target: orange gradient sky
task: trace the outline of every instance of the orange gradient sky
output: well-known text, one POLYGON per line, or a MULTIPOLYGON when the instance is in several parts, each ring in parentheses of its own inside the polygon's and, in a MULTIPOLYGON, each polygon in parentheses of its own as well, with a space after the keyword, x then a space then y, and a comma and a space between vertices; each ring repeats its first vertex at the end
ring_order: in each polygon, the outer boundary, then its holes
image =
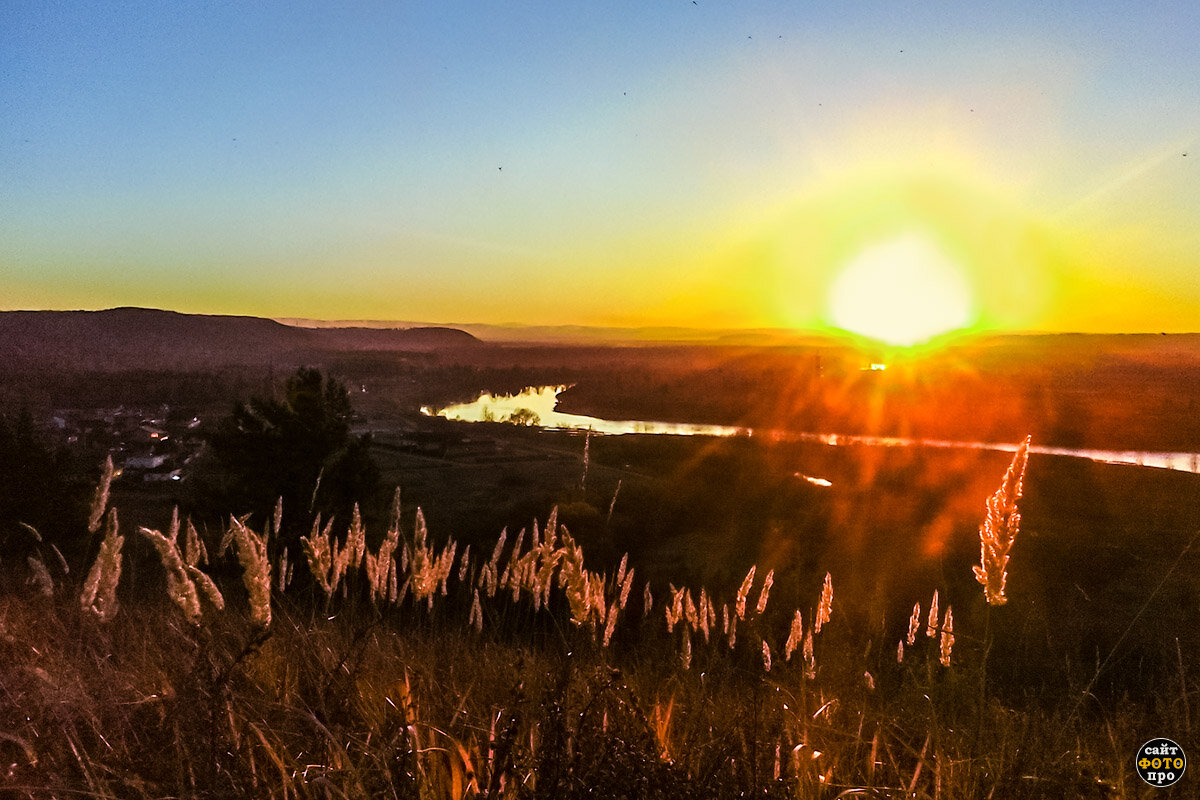
MULTIPOLYGON (((0 9, 0 106, 5 107, 0 179, 0 309, 154 306, 192 312, 329 319, 404 319, 430 322, 820 328, 840 324, 830 297, 849 264, 898 240, 937 257, 968 291, 967 326, 1003 330, 1192 331, 1200 328, 1200 36, 1200 14, 1193 3, 1010 4, 992 11, 950 2, 799 4, 778 2, 617 4, 496 3, 175 5, 83 3, 71 7, 20 0, 0 9)), ((934 288, 905 295, 895 301, 916 310, 934 288)))

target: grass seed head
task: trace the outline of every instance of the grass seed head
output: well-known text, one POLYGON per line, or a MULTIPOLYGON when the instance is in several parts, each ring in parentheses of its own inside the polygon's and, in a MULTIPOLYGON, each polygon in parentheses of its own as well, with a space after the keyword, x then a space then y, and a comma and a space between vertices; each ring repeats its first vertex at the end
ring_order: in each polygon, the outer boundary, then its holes
POLYGON ((107 507, 111 483, 114 476, 114 466, 111 455, 106 457, 105 465, 102 470, 100 481, 94 493, 89 515, 88 528, 89 533, 96 533, 99 529, 107 507))
POLYGON ((306 556, 310 572, 328 598, 332 594, 334 587, 331 582, 331 575, 333 571, 333 550, 337 547, 331 536, 332 521, 328 524, 323 532, 319 533, 320 520, 319 516, 314 522, 311 537, 301 537, 300 541, 306 556))
POLYGON ((953 624, 952 609, 948 607, 942 624, 939 659, 941 664, 946 667, 950 667, 952 650, 955 639, 953 632, 953 624))
POLYGON ((243 570, 243 582, 250 598, 251 620, 256 627, 264 629, 270 626, 271 620, 270 596, 271 592, 271 567, 268 556, 265 536, 260 536, 247 527, 242 520, 235 517, 231 521, 231 529, 236 547, 238 560, 243 570))
POLYGON ((746 610, 746 604, 749 593, 752 586, 756 569, 756 565, 752 565, 744 579, 738 591, 736 599, 736 615, 738 619, 744 619, 746 610))
POLYGON ((816 632, 820 632, 824 623, 828 622, 830 618, 832 608, 833 592, 831 574, 827 572, 824 583, 815 621, 815 628, 816 632))
POLYGON ((925 632, 927 637, 933 637, 937 634, 937 630, 939 622, 939 597, 938 590, 935 589, 932 598, 925 632))
POLYGON ((116 508, 108 511, 105 535, 98 554, 90 569, 80 597, 81 606, 84 610, 94 614, 102 621, 107 621, 115 615, 119 607, 116 592, 122 570, 122 550, 124 537, 118 534, 118 521, 116 508))
POLYGON ((624 579, 621 583, 621 588, 619 598, 619 603, 621 610, 625 609, 632 588, 634 575, 634 571, 632 569, 625 573, 624 579))
POLYGON ((755 611, 756 615, 762 615, 767 605, 774 578, 774 568, 767 573, 764 579, 757 602, 755 611))
POLYGON ((208 559, 206 548, 193 523, 189 518, 186 527, 184 555, 186 563, 190 566, 199 566, 207 563, 208 559))
POLYGON ((1005 593, 1010 550, 1019 531, 1020 521, 1018 502, 1022 494, 1031 438, 1027 436, 1018 448, 999 488, 987 501, 985 518, 979 529, 980 545, 980 564, 972 568, 977 582, 983 586, 987 602, 991 605, 1002 605, 1008 602, 1005 593))
POLYGON ((195 566, 187 564, 187 572, 200 594, 219 612, 225 610, 225 601, 219 589, 210 576, 195 566))
POLYGON ((789 661, 796 649, 801 645, 803 638, 803 625, 801 612, 797 609, 794 614, 790 628, 789 635, 785 645, 785 661, 789 661))
POLYGON ((805 661, 805 676, 810 679, 815 679, 816 675, 816 670, 813 631, 810 628, 806 635, 803 645, 803 654, 805 661))
MULTIPOLYGON (((156 530, 143 527, 138 530, 151 541, 158 553, 163 567, 166 572, 168 595, 183 613, 186 619, 193 624, 199 624, 201 617, 201 608, 198 592, 189 574, 176 540, 167 536, 156 530)), ((174 532, 177 533, 177 524, 174 532)))
POLYGON ((912 613, 910 617, 908 631, 906 637, 907 644, 911 646, 915 643, 915 640, 921 628, 921 607, 919 601, 913 605, 912 613))

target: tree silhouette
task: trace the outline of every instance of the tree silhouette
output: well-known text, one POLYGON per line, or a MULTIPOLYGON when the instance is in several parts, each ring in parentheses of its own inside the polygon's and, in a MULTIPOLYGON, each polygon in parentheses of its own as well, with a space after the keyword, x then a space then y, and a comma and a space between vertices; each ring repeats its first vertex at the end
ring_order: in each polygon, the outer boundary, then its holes
POLYGON ((236 404, 231 414, 205 432, 206 450, 204 461, 190 478, 193 512, 200 516, 252 514, 252 524, 263 525, 271 516, 280 497, 284 506, 282 539, 290 544, 309 531, 315 514, 348 521, 354 502, 368 502, 376 487, 379 473, 369 454, 370 434, 354 437, 349 430, 352 410, 347 390, 339 381, 328 379, 317 369, 302 368, 286 380, 281 397, 257 397, 236 404))
POLYGON ((11 421, 0 415, 0 552, 5 557, 24 557, 38 541, 24 525, 33 527, 47 544, 55 544, 67 558, 76 562, 87 540, 80 536, 86 517, 88 485, 86 480, 75 467, 67 451, 50 447, 41 439, 29 411, 24 410, 11 421))

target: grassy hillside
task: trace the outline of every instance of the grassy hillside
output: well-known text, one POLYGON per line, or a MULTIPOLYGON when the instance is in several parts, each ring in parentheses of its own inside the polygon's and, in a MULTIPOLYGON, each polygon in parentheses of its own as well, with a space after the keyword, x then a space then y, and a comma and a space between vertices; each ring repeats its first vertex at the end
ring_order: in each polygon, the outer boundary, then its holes
MULTIPOLYGON (((1082 672, 1069 663, 1056 680, 996 683, 1014 644, 1025 638, 1071 636, 1071 620, 1024 630, 1009 605, 984 606, 979 585, 975 612, 947 602, 947 587, 895 618, 864 619, 834 573, 799 595, 775 584, 778 573, 757 565, 730 589, 649 583, 627 561, 602 572, 555 515, 472 550, 426 529, 424 515, 395 507, 386 531, 353 524, 344 540, 315 526, 301 553, 283 554, 270 528, 260 533, 238 524, 206 533, 176 519, 156 530, 126 531, 101 487, 91 513, 94 560, 66 574, 46 547, 23 565, 3 561, 4 592, 0 596, 0 727, 6 786, 13 796, 37 798, 79 793, 93 797, 568 797, 1136 797, 1148 792, 1131 772, 1135 748, 1152 736, 1169 736, 1195 753, 1191 715, 1198 698, 1195 641, 1177 641, 1173 668, 1144 670, 1138 692, 1107 692, 1099 687, 1120 647, 1101 653, 1082 672)), ((1143 612, 1191 547, 1141 551, 1165 579, 1144 596, 1143 612)), ((1138 612, 1124 634, 1157 621, 1138 612)), ((1018 605, 1026 589, 1016 574, 1009 590, 1018 605)))

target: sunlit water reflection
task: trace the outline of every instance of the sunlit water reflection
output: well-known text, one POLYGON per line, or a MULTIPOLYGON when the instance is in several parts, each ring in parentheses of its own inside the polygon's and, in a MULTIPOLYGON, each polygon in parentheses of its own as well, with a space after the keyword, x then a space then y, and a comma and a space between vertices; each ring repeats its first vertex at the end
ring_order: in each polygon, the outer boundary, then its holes
MULTIPOLYGON (((471 422, 507 422, 536 425, 548 429, 591 431, 603 434, 646 434, 730 437, 743 436, 779 441, 811 441, 833 446, 856 445, 891 447, 928 447, 1002 451, 1014 452, 1017 444, 918 439, 894 437, 756 430, 746 427, 636 420, 611 420, 557 411, 558 394, 568 387, 560 386, 529 387, 517 395, 494 395, 486 392, 473 402, 454 405, 435 411, 427 407, 422 409, 423 413, 452 420, 471 422)), ((1195 473, 1200 473, 1200 453, 1063 448, 1032 445, 1030 453, 1082 458, 1102 463, 1135 465, 1195 473)))

